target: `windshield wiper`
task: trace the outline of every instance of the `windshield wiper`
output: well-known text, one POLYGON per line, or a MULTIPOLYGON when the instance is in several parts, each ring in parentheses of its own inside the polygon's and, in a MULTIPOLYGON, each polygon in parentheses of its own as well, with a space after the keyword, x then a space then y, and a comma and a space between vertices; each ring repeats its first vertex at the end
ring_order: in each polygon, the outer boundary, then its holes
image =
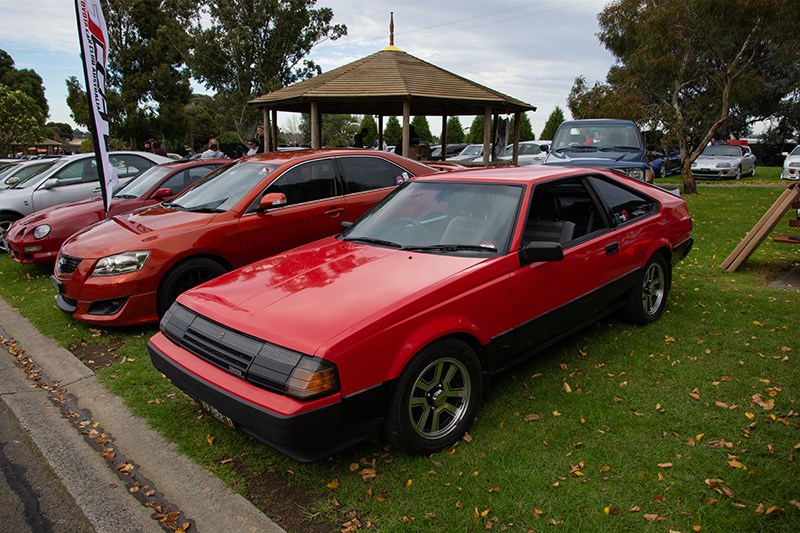
POLYGON ((582 151, 597 151, 597 148, 593 146, 576 145, 576 146, 563 147, 556 150, 559 153, 563 152, 582 151))
POLYGON ((115 198, 128 199, 132 199, 139 198, 135 195, 127 194, 122 194, 120 195, 116 195, 112 196, 115 198))
POLYGON ((370 244, 374 244, 388 246, 394 248, 402 248, 401 244, 391 241, 368 237, 354 237, 350 238, 346 237, 343 237, 342 241, 351 242, 358 242, 370 244))
POLYGON ((465 251, 476 251, 497 253, 496 247, 483 245, 461 244, 435 244, 437 245, 414 246, 406 246, 401 249, 411 251, 442 251, 446 252, 465 251))
POLYGON ((641 151, 641 148, 633 146, 614 146, 612 147, 607 147, 601 148, 601 151, 641 151))

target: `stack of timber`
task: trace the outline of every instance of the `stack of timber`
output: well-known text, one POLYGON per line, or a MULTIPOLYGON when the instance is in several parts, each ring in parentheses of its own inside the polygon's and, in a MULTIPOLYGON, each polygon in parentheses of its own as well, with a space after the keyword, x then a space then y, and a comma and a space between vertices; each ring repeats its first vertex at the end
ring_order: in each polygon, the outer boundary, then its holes
MULTIPOLYGON (((760 244, 772 231, 790 208, 800 209, 800 188, 797 183, 792 183, 778 198, 729 256, 723 262, 719 267, 728 272, 735 272, 750 256, 760 244)), ((774 238, 775 242, 800 244, 800 236, 790 235, 781 235, 774 238)), ((797 220, 790 221, 790 226, 800 226, 800 215, 797 220)))

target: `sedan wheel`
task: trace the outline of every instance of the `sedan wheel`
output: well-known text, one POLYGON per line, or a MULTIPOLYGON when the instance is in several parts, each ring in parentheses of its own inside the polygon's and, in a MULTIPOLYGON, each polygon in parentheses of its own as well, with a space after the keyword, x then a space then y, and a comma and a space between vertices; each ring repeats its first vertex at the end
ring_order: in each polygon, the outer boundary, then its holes
POLYGON ((736 171, 735 175, 735 179, 737 180, 741 179, 742 175, 742 171, 741 166, 739 166, 736 171))
POLYGON ((482 379, 480 365, 474 351, 465 343, 456 339, 443 339, 432 344, 420 352, 409 364, 400 376, 386 423, 385 438, 396 447, 410 453, 421 454, 431 453, 453 445, 464 435, 474 419, 482 391, 482 379))
POLYGON ((659 170, 659 177, 662 178, 666 178, 667 176, 667 167, 666 163, 662 163, 662 164, 659 170))
POLYGON ((219 276, 228 271, 219 263, 209 258, 193 258, 178 264, 164 278, 159 287, 157 294, 157 309, 159 317, 163 316, 178 296, 184 292, 204 282, 219 276))
POLYGON ((3 240, 8 230, 13 223, 21 217, 8 214, 4 214, 0 216, 0 240, 3 240))
POLYGON ((656 254, 650 259, 641 273, 636 286, 632 289, 623 312, 627 321, 639 325, 646 325, 655 321, 661 316, 665 307, 669 286, 669 270, 666 261, 662 254, 656 254))

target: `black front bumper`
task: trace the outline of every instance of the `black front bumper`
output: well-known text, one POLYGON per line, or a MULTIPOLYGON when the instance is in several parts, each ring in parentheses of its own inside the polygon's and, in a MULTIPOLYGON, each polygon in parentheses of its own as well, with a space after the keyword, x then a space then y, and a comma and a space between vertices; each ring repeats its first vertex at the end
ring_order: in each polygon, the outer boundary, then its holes
POLYGON ((339 403, 291 417, 282 416, 232 395, 184 369, 148 342, 148 350, 154 366, 165 375, 179 388, 192 397, 207 403, 232 420, 236 428, 252 436, 291 458, 300 462, 312 462, 320 460, 352 445, 380 435, 390 387, 381 385, 346 398, 339 403))

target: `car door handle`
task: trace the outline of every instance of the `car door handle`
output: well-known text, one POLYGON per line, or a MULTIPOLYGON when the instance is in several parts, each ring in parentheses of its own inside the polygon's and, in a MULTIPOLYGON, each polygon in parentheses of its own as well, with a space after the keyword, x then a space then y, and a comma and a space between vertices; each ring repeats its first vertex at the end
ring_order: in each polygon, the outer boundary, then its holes
POLYGON ((611 255, 618 252, 619 250, 619 244, 616 242, 608 244, 605 247, 606 255, 611 255))
POLYGON ((331 208, 326 211, 325 214, 332 217, 335 217, 339 215, 343 212, 345 211, 345 209, 341 207, 334 207, 336 208, 331 208))

